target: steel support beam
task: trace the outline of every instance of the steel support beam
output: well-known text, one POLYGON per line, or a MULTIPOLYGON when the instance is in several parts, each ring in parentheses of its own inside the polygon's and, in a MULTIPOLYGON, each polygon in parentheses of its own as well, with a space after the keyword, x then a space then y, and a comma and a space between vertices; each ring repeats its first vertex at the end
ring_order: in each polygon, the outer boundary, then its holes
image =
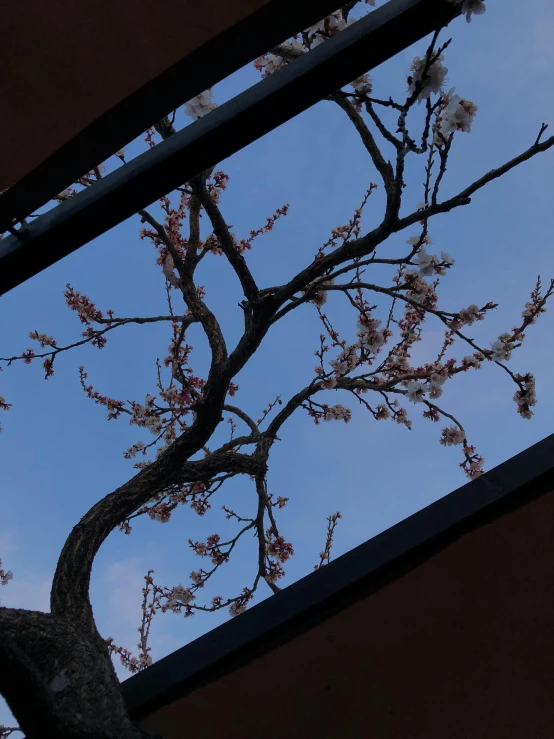
POLYGON ((20 229, 17 234, 0 240, 0 296, 107 231, 198 174, 215 165, 320 101, 355 78, 377 66, 438 28, 446 25, 460 13, 448 0, 391 0, 347 29, 252 87, 91 186, 20 229))

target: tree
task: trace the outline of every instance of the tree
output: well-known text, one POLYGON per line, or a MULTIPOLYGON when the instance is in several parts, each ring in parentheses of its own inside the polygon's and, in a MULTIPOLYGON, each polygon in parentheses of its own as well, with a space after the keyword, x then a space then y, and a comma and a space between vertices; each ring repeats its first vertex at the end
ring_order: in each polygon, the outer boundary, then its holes
MULTIPOLYGON (((423 57, 414 59, 404 103, 372 97, 372 80, 365 74, 351 84, 352 90, 336 92, 327 99, 342 110, 360 137, 379 182, 371 183, 349 223, 336 228, 305 267, 283 284, 263 287, 256 283, 245 256, 254 241, 287 214, 287 204, 275 212, 263 228, 251 231, 248 239, 235 238, 219 205, 228 181, 225 173, 214 168, 180 187, 177 207, 163 197, 164 222, 141 210, 142 237, 155 245, 167 292, 168 315, 127 318, 101 312, 89 298, 68 285, 64 297, 85 327, 81 340, 61 347, 53 337, 32 330, 30 336, 41 348, 3 359, 6 363, 42 361, 46 378, 53 376, 57 355, 85 342, 102 349, 112 331, 130 323, 164 322, 171 329, 171 348, 158 369, 157 398, 148 393, 144 403, 121 401, 101 394, 88 383, 84 367, 79 368, 82 387, 90 398, 107 409, 109 420, 127 416, 132 424, 153 432, 153 442, 137 442, 124 453, 129 460, 156 448, 155 458, 134 463, 138 471, 130 480, 97 502, 71 531, 61 552, 51 591, 51 612, 47 613, 0 607, 0 689, 28 739, 40 736, 101 739, 147 737, 127 716, 110 655, 118 654, 132 672, 150 665, 148 638, 153 614, 170 610, 185 614, 228 608, 232 615, 243 613, 263 580, 274 593, 294 548, 280 533, 275 514, 288 500, 268 493, 266 478, 270 453, 291 416, 302 408, 315 422, 351 419, 348 407, 326 402, 326 396, 339 392, 365 407, 374 419, 412 425, 401 399, 422 408, 424 417, 434 422, 448 418, 440 440, 443 445, 460 445, 462 467, 470 479, 482 473, 483 459, 469 442, 461 422, 437 403, 448 380, 493 362, 513 379, 518 414, 529 419, 536 401, 533 375, 514 373, 506 364, 554 292, 554 280, 544 290, 539 278, 523 311, 520 326, 501 334, 489 347, 479 346, 463 329, 485 318, 496 304, 470 305, 452 313, 438 308, 438 281, 455 262, 447 253, 430 254, 429 220, 463 206, 485 185, 554 145, 554 136, 542 142, 545 123, 528 149, 444 201, 438 195, 456 135, 469 132, 478 107, 443 87, 446 75, 443 54, 451 41, 439 45, 437 32, 423 57), (130 535, 133 520, 141 515, 166 522, 177 508, 187 503, 202 516, 225 481, 240 475, 248 476, 256 490, 258 507, 250 519, 224 508, 239 525, 237 537, 223 543, 216 533, 204 542, 189 540, 191 548, 212 565, 191 574, 191 586, 164 587, 155 583, 151 570, 146 577, 138 658, 98 634, 89 599, 89 580, 94 557, 110 532, 118 528, 130 535), (313 381, 286 400, 274 399, 256 421, 232 401, 238 389, 234 381, 278 321, 308 303, 316 311, 322 326, 313 381), (194 276, 199 263, 214 256, 223 257, 242 290, 243 335, 234 347, 227 346, 217 317, 208 307, 194 276), (240 536, 253 531, 258 543, 257 571, 252 585, 231 599, 215 598, 210 606, 196 603, 200 589, 228 559, 240 536), (406 159, 414 154, 425 157, 424 200, 412 214, 400 216, 406 159), (444 342, 435 362, 411 367, 410 351, 420 339, 427 319, 444 326, 444 342), (324 306, 331 292, 347 299, 356 320, 356 339, 341 338, 324 306), (186 331, 193 325, 202 329, 211 349, 211 365, 205 378, 190 366, 186 331), (362 236, 360 223, 363 209, 378 185, 386 194, 386 209, 379 224, 362 236), (389 237, 416 226, 419 234, 409 236, 404 254, 394 259, 382 248, 389 237), (226 413, 231 417, 231 439, 214 450, 209 446, 226 413), (407 117, 421 103, 425 111, 421 137, 409 134, 407 117), (391 284, 382 284, 365 275, 380 264, 396 270, 391 284), (447 356, 454 341, 467 345, 468 356, 459 361, 447 356), (380 115, 381 108, 396 112, 398 129, 390 131, 380 115), (384 322, 375 317, 374 297, 387 302, 388 316, 384 322), (204 241, 200 237, 200 218, 203 211, 214 230, 204 241), (393 161, 382 150, 376 135, 384 139, 393 161), (240 422, 246 431, 234 436, 240 422)), ((255 62, 264 77, 352 23, 353 2, 255 62)), ((174 117, 161 120, 145 135, 150 146, 175 134, 174 117)), ((207 113, 214 107, 209 90, 184 106, 193 119, 207 113)), ((318 566, 329 560, 334 528, 340 513, 329 516, 327 538, 318 566)), ((485 8, 480 0, 455 0, 468 19, 485 8)), ((75 184, 84 189, 102 177, 102 164, 75 184)), ((6 585, 12 574, 0 565, 0 581, 6 585)), ((57 197, 61 201, 78 192, 72 187, 57 197)))

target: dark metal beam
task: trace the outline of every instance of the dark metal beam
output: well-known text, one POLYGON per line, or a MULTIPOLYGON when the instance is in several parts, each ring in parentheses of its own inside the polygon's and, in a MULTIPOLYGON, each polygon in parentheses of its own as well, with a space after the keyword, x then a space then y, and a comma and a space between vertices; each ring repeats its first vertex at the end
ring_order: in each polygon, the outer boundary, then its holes
POLYGON ((391 0, 347 29, 252 87, 96 183, 35 220, 19 232, 0 241, 0 295, 6 292, 120 223, 193 177, 218 163, 307 109, 357 77, 380 64, 459 15, 459 11, 448 0, 391 0))
POLYGON ((269 0, 266 5, 181 60, 101 116, 8 190, 0 196, 0 233, 5 232, 13 222, 29 216, 86 173, 143 133, 156 122, 203 91, 216 84, 278 44, 336 10, 341 0, 269 0))

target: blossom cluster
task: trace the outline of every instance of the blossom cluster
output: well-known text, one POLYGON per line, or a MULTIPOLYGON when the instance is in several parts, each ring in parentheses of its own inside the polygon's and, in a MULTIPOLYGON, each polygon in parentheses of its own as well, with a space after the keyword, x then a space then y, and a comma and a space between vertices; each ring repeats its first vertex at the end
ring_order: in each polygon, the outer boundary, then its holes
POLYGON ((217 104, 213 100, 213 95, 212 88, 208 88, 207 90, 196 96, 187 102, 184 107, 185 114, 195 120, 200 118, 217 108, 217 104))
POLYGON ((285 541, 283 536, 276 536, 272 526, 266 531, 268 539, 266 546, 266 553, 270 556, 274 557, 282 563, 286 562, 295 552, 291 543, 285 541))
POLYGON ((461 10, 466 16, 467 23, 471 22, 471 18, 472 14, 479 15, 483 14, 486 10, 486 8, 484 4, 484 0, 447 0, 456 6, 461 6, 461 10))
MULTIPOLYGON (((360 396, 370 390, 380 390, 386 401, 374 407, 363 401, 376 420, 391 419, 410 428, 412 424, 405 409, 399 407, 398 400, 389 401, 388 392, 402 393, 411 403, 425 405, 424 417, 437 423, 442 415, 448 415, 432 402, 442 396, 445 382, 457 373, 480 368, 484 361, 508 361, 525 336, 523 328, 535 322, 538 315, 546 310, 545 302, 554 292, 554 279, 543 295, 539 279, 522 313, 523 325, 509 333, 502 333, 489 349, 482 349, 458 331, 484 319, 487 312, 497 307, 492 301, 481 307, 473 303, 453 314, 437 310, 436 278, 432 284, 426 279, 442 274, 454 264, 455 260, 443 251, 440 258, 425 249, 432 241, 422 220, 423 232, 421 236, 411 236, 407 241, 412 251, 401 263, 393 282, 397 287, 390 289, 374 288, 389 293, 394 303, 403 295, 404 317, 394 321, 400 332, 400 341, 390 349, 387 357, 376 370, 352 377, 351 373, 365 363, 372 365, 373 355, 379 353, 393 332, 388 328, 393 314, 391 309, 386 328, 381 327, 382 322, 371 315, 371 308, 361 296, 362 286, 351 280, 352 289, 361 291, 352 301, 359 308, 357 342, 350 344, 340 337, 320 308, 323 301, 318 300, 318 311, 334 347, 339 349, 338 355, 329 361, 330 371, 326 372, 323 361, 324 355, 329 350, 322 333, 320 350, 315 352, 321 363, 314 370, 320 380, 318 387, 323 390, 348 389, 360 396), (436 314, 447 327, 443 347, 436 362, 413 368, 409 362, 411 346, 420 340, 421 326, 428 312, 436 314), (478 351, 459 360, 453 358, 443 359, 446 349, 454 343, 456 333, 478 351), (418 269, 406 268, 413 263, 418 269)), ((463 429, 459 426, 444 429, 440 440, 443 445, 462 445, 465 460, 460 465, 471 478, 482 474, 483 458, 467 443, 463 429)), ((530 418, 536 401, 535 382, 532 374, 516 375, 509 373, 519 387, 514 396, 518 413, 524 418, 530 418)), ((317 425, 322 420, 351 420, 351 411, 342 405, 320 405, 311 401, 304 405, 317 425)), ((328 275, 319 278, 321 285, 334 284, 333 277, 328 275)))
POLYGON ((30 338, 39 342, 41 348, 45 348, 46 346, 50 346, 56 349, 57 344, 54 338, 48 335, 39 332, 35 330, 30 332, 29 335, 30 338))
POLYGON ((107 645, 109 654, 118 654, 122 665, 132 673, 136 673, 144 669, 152 664, 152 659, 149 653, 150 649, 148 647, 146 652, 142 652, 138 657, 133 656, 130 651, 123 647, 119 647, 114 644, 113 637, 109 637, 105 640, 107 645))
POLYGON ((103 318, 103 314, 97 309, 94 303, 86 296, 76 291, 68 283, 63 295, 69 308, 77 313, 81 322, 88 325, 93 321, 97 321, 103 318))
POLYGON ((474 478, 483 474, 483 468, 484 458, 476 453, 474 445, 464 445, 462 450, 466 458, 460 465, 465 471, 470 478, 474 478))
POLYGON ((405 381, 406 396, 412 403, 422 402, 427 394, 432 399, 437 399, 442 395, 444 382, 448 379, 448 371, 444 372, 444 369, 441 367, 439 372, 433 372, 425 382, 413 380, 405 381))
POLYGON ((411 95, 414 94, 417 88, 422 87, 417 97, 419 102, 430 97, 432 93, 437 94, 441 92, 448 70, 442 63, 444 60, 444 55, 440 54, 430 61, 427 56, 422 58, 416 56, 413 61, 410 69, 412 73, 408 78, 408 90, 411 95))
POLYGON ((471 304, 466 308, 462 309, 458 312, 457 316, 450 321, 449 325, 452 330, 458 330, 466 325, 471 326, 477 321, 483 320, 485 316, 484 312, 475 304, 471 304))
POLYGON ((280 579, 286 575, 285 571, 279 562, 269 559, 266 567, 265 580, 269 583, 276 583, 280 579))
POLYGON ((334 284, 334 280, 326 277, 327 276, 322 276, 307 284, 304 293, 310 293, 310 302, 318 306, 323 306, 327 301, 327 292, 324 288, 334 284))
POLYGON ((354 345, 345 346, 342 350, 337 358, 329 363, 333 369, 336 376, 343 376, 358 366, 357 344, 352 344, 354 345))
POLYGON ((514 346, 512 339, 509 333, 502 333, 496 341, 491 344, 492 353, 490 358, 494 361, 505 361, 510 360, 514 346))
POLYGON ((337 11, 324 19, 313 25, 304 31, 304 35, 308 42, 309 48, 314 49, 326 40, 326 39, 335 35, 356 22, 352 17, 345 21, 340 11, 337 11))
POLYGON ((178 277, 174 272, 175 268, 174 260, 168 250, 164 256, 162 260, 162 271, 167 280, 175 287, 180 287, 180 281, 178 277))
POLYGON ((213 534, 209 536, 208 535, 206 543, 196 541, 188 540, 189 545, 193 550, 197 556, 209 557, 213 565, 220 565, 228 561, 230 553, 221 551, 219 543, 221 537, 217 534, 213 534))
POLYGON ((385 331, 379 329, 382 323, 380 320, 372 318, 371 316, 361 313, 358 317, 358 330, 357 335, 360 347, 367 352, 376 353, 382 348, 386 341, 387 337, 385 331))
POLYGON ((444 92, 443 87, 447 77, 448 68, 443 65, 444 57, 442 53, 434 56, 415 57, 410 68, 411 73, 408 77, 408 93, 413 96, 418 90, 417 99, 419 103, 430 98, 432 94, 441 94, 440 107, 436 114, 437 119, 433 127, 433 143, 439 148, 445 145, 448 136, 457 131, 469 133, 478 108, 476 104, 455 94, 455 88, 451 88, 448 92, 444 92))
POLYGON ((154 397, 149 394, 146 395, 145 405, 132 401, 132 415, 130 423, 141 427, 148 428, 152 433, 156 435, 160 433, 162 429, 162 421, 154 407, 154 397))
POLYGON ((415 262, 419 268, 419 275, 426 277, 436 274, 444 274, 444 268, 450 268, 456 261, 445 252, 442 250, 440 259, 436 255, 430 254, 426 251, 425 247, 421 246, 414 259, 415 262))
POLYGON ((325 405, 324 421, 334 420, 342 420, 347 424, 351 419, 351 411, 339 404, 330 407, 325 405))
POLYGON ((179 611, 179 605, 188 605, 194 600, 195 596, 189 589, 185 589, 181 584, 172 589, 168 597, 167 606, 169 609, 175 612, 179 611))
POLYGON ((234 599, 233 603, 230 605, 229 612, 232 617, 236 617, 245 611, 247 607, 248 602, 252 599, 253 593, 248 588, 244 588, 242 594, 238 598, 234 599))
POLYGON ((442 434, 440 441, 441 445, 447 446, 463 444, 465 439, 465 433, 462 428, 456 427, 448 427, 443 429, 442 434))
POLYGON ((517 411, 523 418, 528 419, 532 418, 533 413, 530 409, 531 407, 536 405, 535 382, 534 376, 530 373, 528 373, 524 376, 518 374, 514 376, 520 387, 515 393, 513 398, 517 405, 517 411))
MULTIPOLYGON (((356 22, 353 18, 345 20, 341 11, 337 11, 304 30, 301 35, 301 42, 296 36, 281 44, 284 56, 269 52, 254 61, 254 67, 261 72, 261 77, 265 78, 287 65, 293 59, 302 54, 314 49, 324 42, 342 31, 356 22)), ((372 80, 369 74, 364 74, 350 83, 350 84, 358 94, 366 96, 372 93, 372 80)), ((361 101, 355 98, 354 103, 357 108, 361 108, 361 101)), ((364 0, 367 4, 375 6, 376 0, 364 0)))
POLYGON ((433 128, 434 144, 439 147, 443 146, 447 136, 457 131, 469 133, 478 108, 476 104, 453 93, 455 88, 451 88, 448 93, 443 94, 443 104, 437 121, 433 128))
POLYGON ((89 398, 94 400, 97 404, 102 405, 108 409, 108 420, 116 420, 121 414, 124 402, 109 397, 101 394, 94 389, 92 385, 86 385, 85 382, 88 376, 82 364, 79 368, 80 383, 89 398))

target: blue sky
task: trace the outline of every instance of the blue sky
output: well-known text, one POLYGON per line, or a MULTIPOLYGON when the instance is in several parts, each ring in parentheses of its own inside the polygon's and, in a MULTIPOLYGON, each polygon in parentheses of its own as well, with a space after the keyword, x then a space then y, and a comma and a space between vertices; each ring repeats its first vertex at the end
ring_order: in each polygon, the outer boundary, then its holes
MULTIPOLYGON (((0 593, 2 605, 48 610, 48 593, 59 553, 70 530, 94 503, 135 473, 122 454, 135 440, 151 440, 124 419, 107 423, 105 410, 88 399, 80 388, 77 367, 84 364, 94 388, 112 397, 143 401, 147 392, 155 394, 155 358, 164 356, 170 336, 161 324, 118 328, 102 351, 87 346, 57 358, 55 375, 45 383, 40 365, 15 364, 0 373, 1 393, 14 406, 1 419, 0 462, 2 467, 0 557, 15 577, 0 593)), ((283 587, 311 572, 325 541, 326 517, 338 509, 343 515, 335 535, 333 559, 464 484, 459 449, 439 446, 441 426, 422 419, 418 408, 408 405, 413 431, 391 422, 377 422, 352 404, 353 421, 315 425, 305 414, 297 414, 283 430, 270 462, 269 491, 291 498, 278 517, 283 536, 295 546, 283 587)), ((274 285, 307 264, 335 226, 348 222, 370 182, 379 180, 352 127, 339 107, 324 101, 221 164, 231 178, 220 207, 237 236, 244 237, 287 201, 290 215, 279 220, 273 232, 257 239, 248 260, 260 286, 274 285)), ((470 134, 457 134, 442 192, 445 199, 532 144, 543 121, 554 127, 554 103, 546 91, 554 88, 554 10, 546 0, 487 0, 487 13, 468 24, 458 18, 441 38, 454 38, 446 54, 449 87, 480 106, 470 134)), ((546 281, 554 275, 552 185, 553 151, 533 159, 476 194, 471 205, 430 221, 435 252, 444 249, 457 260, 438 288, 442 307, 451 310, 492 300, 500 305, 471 335, 485 345, 516 324, 538 274, 546 281)), ((62 294, 67 282, 116 315, 156 315, 166 312, 164 283, 152 245, 138 236, 141 225, 137 215, 1 298, 2 356, 13 356, 32 345, 27 332, 36 329, 55 336, 59 344, 76 341, 82 329, 77 317, 66 306, 62 294)), ((161 585, 189 584, 188 574, 202 565, 186 543, 218 531, 226 540, 237 531, 219 507, 227 504, 240 515, 251 515, 257 499, 250 480, 235 480, 223 488, 203 520, 187 507, 166 524, 140 520, 129 537, 114 531, 100 551, 93 568, 91 595, 100 632, 135 652, 143 576, 150 567, 161 585)), ((459 376, 446 385, 441 405, 460 419, 485 460, 486 471, 553 432, 554 384, 551 372, 553 313, 550 309, 531 330, 510 363, 512 370, 535 373, 538 401, 532 421, 520 419, 512 398, 515 388, 505 373, 495 366, 459 376)), ((311 380, 320 329, 313 306, 291 314, 267 336, 257 356, 239 377, 237 403, 256 418, 277 394, 287 398, 311 380)), ((222 257, 206 259, 198 278, 231 346, 241 329, 240 293, 222 257)), ((159 659, 230 618, 224 611, 185 619, 173 613, 156 616, 152 629, 153 659, 159 659)), ((235 596, 255 576, 255 539, 247 537, 205 596, 235 596)), ((426 39, 372 71, 375 96, 402 99, 412 58, 425 52, 426 39)), ((213 98, 220 104, 260 79, 250 65, 216 87, 213 98)), ((423 158, 418 156, 407 169, 404 214, 422 200, 423 158)), ((424 339, 413 354, 414 363, 430 360, 442 338, 441 326, 429 321, 424 339)), ((383 195, 379 189, 367 205, 361 231, 366 233, 382 216, 383 195)), ((328 302, 329 312, 353 336, 353 316, 334 295, 328 302)), ((203 370, 207 361, 205 342, 191 331, 195 365, 203 370)), ((391 239, 391 249, 402 247, 414 228, 391 239)), ((142 136, 127 149, 134 156, 147 148, 142 136)), ((175 123, 180 128, 190 122, 180 108, 175 123)), ((1 705, 0 722, 9 723, 9 710, 1 705)), ((271 594, 263 587, 255 602, 271 594)), ((347 401, 334 395, 329 403, 347 401)), ((117 667, 122 679, 130 674, 117 667)))

